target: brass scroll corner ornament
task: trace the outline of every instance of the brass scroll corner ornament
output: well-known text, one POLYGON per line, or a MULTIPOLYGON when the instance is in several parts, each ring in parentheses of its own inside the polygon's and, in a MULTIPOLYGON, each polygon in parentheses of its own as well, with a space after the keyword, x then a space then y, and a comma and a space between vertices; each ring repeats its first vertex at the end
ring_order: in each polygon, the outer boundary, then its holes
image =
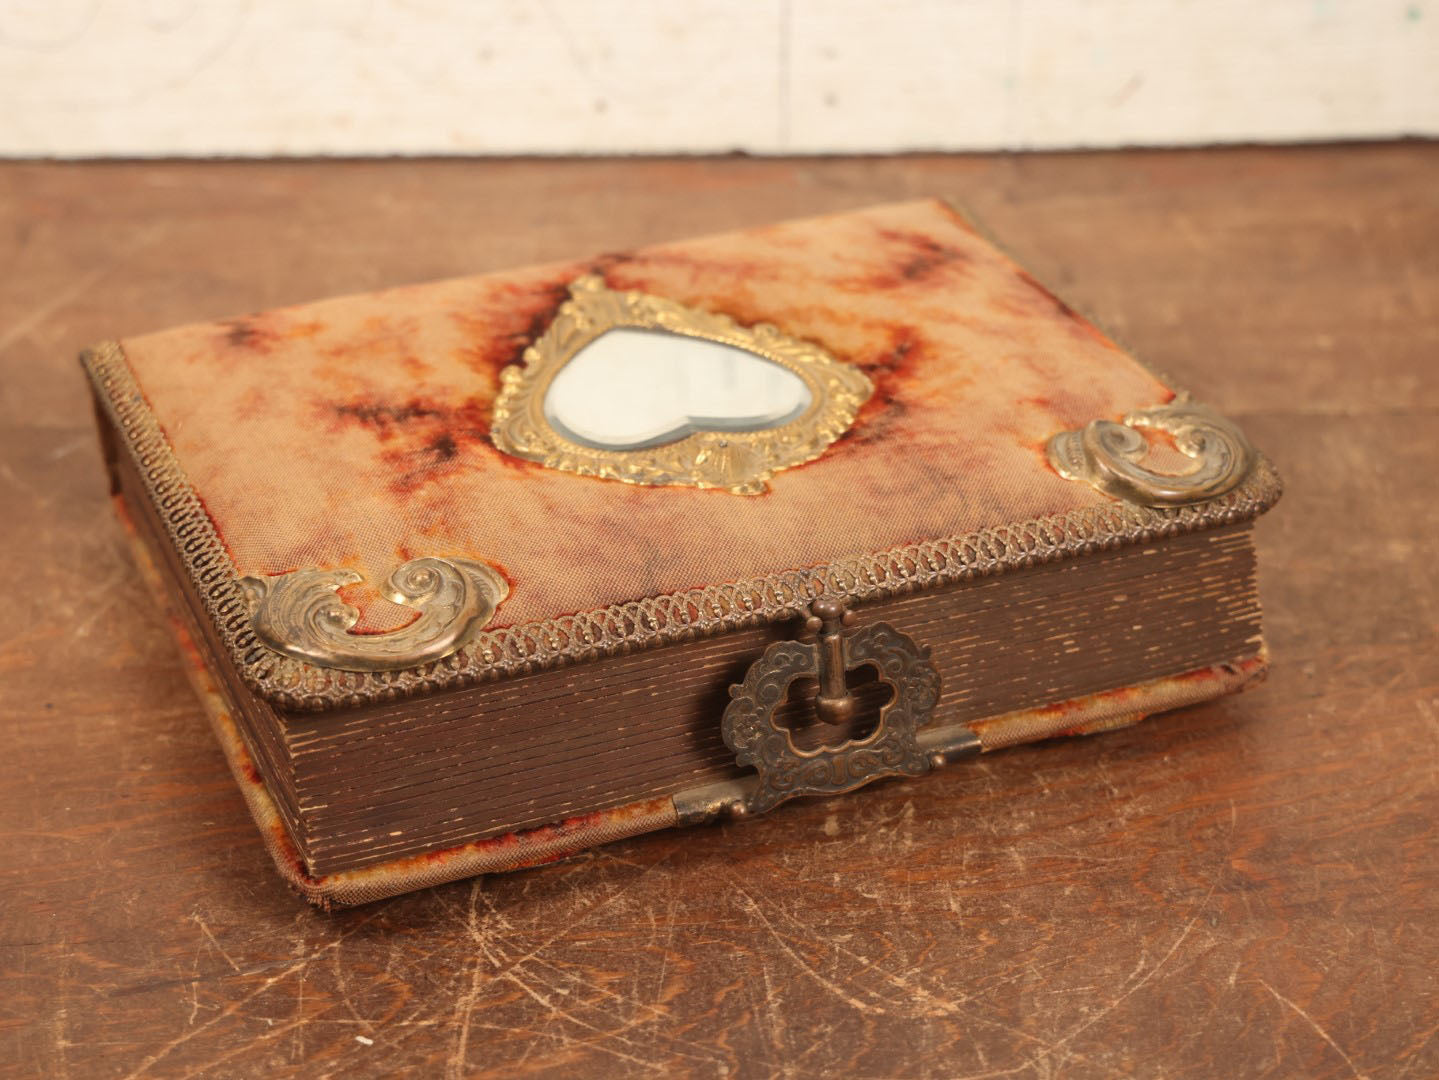
POLYGON ((1082 429, 1053 435, 1047 446, 1048 461, 1063 478, 1085 482, 1108 496, 1151 507, 1183 506, 1218 497, 1238 486, 1253 470, 1257 454, 1237 425, 1205 405, 1178 399, 1170 404, 1132 411, 1119 423, 1103 419, 1090 422, 1082 429), (1141 427, 1169 433, 1179 451, 1196 462, 1193 468, 1179 474, 1164 474, 1147 469, 1140 464, 1150 449, 1141 427))
POLYGON ((771 324, 742 325, 725 314, 698 310, 668 299, 636 291, 612 291, 598 275, 584 275, 569 285, 569 297, 541 336, 525 350, 522 362, 503 369, 490 432, 495 446, 505 453, 561 471, 644 486, 692 486, 748 495, 763 494, 773 473, 816 459, 849 428, 875 387, 859 368, 837 359, 821 346, 790 336, 771 324), (545 413, 545 397, 556 375, 585 347, 608 331, 623 328, 656 330, 733 346, 782 367, 803 381, 810 401, 800 414, 773 427, 750 430, 698 430, 669 442, 634 448, 604 448, 579 442, 556 429, 545 413))
POLYGON ((404 627, 382 634, 351 634, 360 613, 336 594, 340 588, 361 582, 364 576, 349 568, 300 570, 272 577, 242 577, 239 582, 250 613, 252 629, 261 642, 277 652, 322 667, 350 671, 383 671, 407 668, 443 658, 455 652, 492 618, 497 607, 509 594, 509 585, 501 574, 483 563, 461 558, 420 557, 399 565, 387 579, 383 593, 392 602, 417 609, 421 615, 404 627))
POLYGON ((886 776, 926 774, 937 762, 935 755, 921 747, 916 732, 931 716, 939 696, 940 678, 925 649, 887 623, 872 623, 853 630, 854 617, 840 600, 815 600, 807 626, 818 633, 815 642, 790 640, 773 643, 749 668, 742 682, 730 687, 731 699, 722 718, 722 737, 740 765, 754 767, 757 781, 735 789, 730 811, 758 815, 795 796, 843 793, 886 776), (894 692, 870 735, 835 746, 801 751, 773 718, 794 680, 807 676, 819 680, 815 710, 826 723, 843 723, 853 717, 857 703, 845 684, 845 672, 870 663, 894 692))

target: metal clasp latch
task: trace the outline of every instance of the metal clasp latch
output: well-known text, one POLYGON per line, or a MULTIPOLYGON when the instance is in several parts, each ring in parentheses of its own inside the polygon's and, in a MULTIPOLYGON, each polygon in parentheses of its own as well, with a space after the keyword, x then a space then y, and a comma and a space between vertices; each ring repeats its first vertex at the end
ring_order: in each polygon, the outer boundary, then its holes
POLYGON ((754 767, 753 774, 682 791, 672 796, 678 824, 698 824, 723 815, 758 814, 796 796, 843 793, 886 776, 916 776, 982 750, 981 739, 963 720, 930 724, 939 697, 940 677, 927 649, 885 622, 861 625, 842 599, 814 600, 804 627, 815 639, 775 642, 748 668, 742 681, 729 687, 730 701, 722 717, 722 737, 740 765, 754 767), (858 717, 861 703, 848 686, 846 673, 870 664, 891 693, 871 732, 835 745, 802 750, 775 718, 796 680, 809 677, 818 683, 813 705, 817 718, 826 724, 847 726, 858 717))
POLYGON ((729 691, 731 698, 722 718, 722 737, 740 765, 754 767, 758 779, 734 794, 730 810, 754 814, 764 812, 795 796, 843 793, 885 776, 924 774, 934 765, 934 755, 920 746, 916 731, 929 720, 939 697, 940 678, 925 649, 887 623, 877 622, 855 628, 856 618, 841 599, 821 599, 813 602, 805 627, 817 635, 813 641, 792 640, 773 643, 729 691), (860 704, 847 685, 846 673, 868 663, 893 693, 869 735, 837 745, 799 750, 789 731, 775 723, 775 715, 796 679, 811 677, 819 683, 814 705, 819 720, 830 725, 845 725, 855 718, 860 704))

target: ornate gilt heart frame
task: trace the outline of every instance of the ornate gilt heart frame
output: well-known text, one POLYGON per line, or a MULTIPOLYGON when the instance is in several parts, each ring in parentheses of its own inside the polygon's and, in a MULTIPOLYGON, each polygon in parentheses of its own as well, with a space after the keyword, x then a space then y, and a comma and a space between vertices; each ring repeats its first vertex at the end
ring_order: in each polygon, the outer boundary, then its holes
POLYGON ((611 291, 600 277, 588 274, 569 285, 570 299, 562 305, 545 333, 525 350, 522 362, 502 370, 502 387, 494 407, 491 433, 495 445, 506 453, 559 470, 640 485, 678 485, 724 489, 737 494, 763 494, 773 473, 817 458, 849 427, 874 386, 858 368, 836 359, 818 345, 791 337, 768 323, 745 327, 723 314, 700 311, 648 293, 611 291), (749 431, 697 431, 669 443, 633 449, 603 449, 579 443, 558 432, 545 415, 544 400, 553 378, 581 349, 609 330, 623 327, 659 330, 734 346, 785 368, 805 382, 811 402, 796 418, 774 427, 749 431))

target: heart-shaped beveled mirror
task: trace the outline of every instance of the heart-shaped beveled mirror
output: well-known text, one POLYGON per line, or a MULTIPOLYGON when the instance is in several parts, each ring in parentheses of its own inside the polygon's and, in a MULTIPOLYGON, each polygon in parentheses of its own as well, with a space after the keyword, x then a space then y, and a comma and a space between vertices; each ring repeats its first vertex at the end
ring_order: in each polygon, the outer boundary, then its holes
POLYGON ((570 296, 543 335, 525 351, 522 363, 505 368, 492 426, 493 442, 505 452, 564 471, 646 485, 687 485, 757 495, 774 472, 817 458, 850 424, 873 388, 866 375, 812 343, 793 338, 767 323, 745 328, 726 315, 700 311, 657 296, 609 290, 598 276, 586 276, 570 285, 570 296))
POLYGON ((669 443, 695 433, 759 431, 780 426, 800 416, 814 398, 802 378, 781 365, 735 346, 661 330, 621 328, 606 331, 578 351, 553 377, 543 401, 545 417, 558 432, 576 442, 604 450, 636 450, 669 443))

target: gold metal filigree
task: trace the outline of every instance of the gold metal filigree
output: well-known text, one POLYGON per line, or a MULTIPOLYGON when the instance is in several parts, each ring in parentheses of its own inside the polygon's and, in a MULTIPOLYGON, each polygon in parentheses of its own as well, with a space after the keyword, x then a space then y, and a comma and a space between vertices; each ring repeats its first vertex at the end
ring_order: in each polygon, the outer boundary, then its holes
POLYGON ((1185 400, 1177 400, 1171 404, 1133 411, 1120 423, 1095 419, 1079 431, 1065 431, 1051 438, 1046 449, 1051 465, 1064 477, 1085 482, 1107 495, 1145 506, 1166 507, 1198 503, 1223 495, 1238 486, 1252 471, 1258 456, 1238 426, 1208 407, 1185 400), (1195 461, 1194 468, 1179 474, 1160 474, 1138 464, 1149 452, 1149 443, 1137 428, 1155 429, 1171 435, 1178 450, 1195 461))
POLYGON ((337 589, 364 581, 361 574, 349 568, 300 570, 268 578, 250 576, 239 579, 256 637, 273 650, 324 667, 352 671, 381 671, 408 668, 451 655, 487 623, 510 590, 504 578, 487 565, 467 559, 424 557, 402 563, 387 579, 384 596, 395 603, 419 609, 419 617, 400 629, 380 634, 351 634, 360 612, 337 596, 337 589))
POLYGON ((745 328, 726 315, 700 311, 657 296, 609 290, 601 278, 588 274, 570 285, 570 299, 561 306, 547 331, 524 352, 523 363, 509 366, 501 374, 502 388, 494 407, 491 437, 501 451, 560 470, 642 485, 680 485, 725 489, 738 494, 760 494, 773 473, 818 458, 850 425, 874 387, 860 370, 833 357, 817 345, 794 338, 767 323, 745 328), (631 449, 606 449, 582 444, 559 433, 545 415, 544 400, 553 378, 578 352, 605 332, 621 327, 660 330, 741 348, 798 375, 809 391, 809 404, 797 417, 772 428, 749 431, 698 431, 664 444, 631 449))

